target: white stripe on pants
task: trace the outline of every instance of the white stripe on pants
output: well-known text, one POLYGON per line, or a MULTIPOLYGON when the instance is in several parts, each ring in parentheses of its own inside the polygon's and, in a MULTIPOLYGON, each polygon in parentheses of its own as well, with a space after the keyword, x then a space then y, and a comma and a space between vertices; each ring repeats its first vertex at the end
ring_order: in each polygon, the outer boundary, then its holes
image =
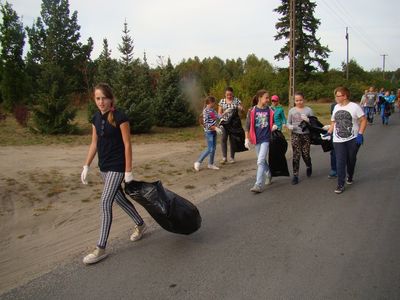
POLYGON ((110 171, 108 172, 101 172, 101 176, 104 182, 104 187, 101 198, 101 208, 102 220, 100 236, 97 246, 101 248, 105 248, 109 234, 112 222, 112 206, 115 199, 117 204, 130 216, 137 225, 143 224, 143 220, 136 210, 132 203, 128 200, 122 190, 121 185, 122 181, 124 178, 124 172, 114 172, 110 171))

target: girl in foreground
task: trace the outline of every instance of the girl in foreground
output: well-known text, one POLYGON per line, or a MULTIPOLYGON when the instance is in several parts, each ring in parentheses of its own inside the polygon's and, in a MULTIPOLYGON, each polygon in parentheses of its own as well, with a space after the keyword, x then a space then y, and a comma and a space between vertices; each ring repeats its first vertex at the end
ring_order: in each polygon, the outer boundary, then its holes
POLYGON ((107 257, 106 246, 112 221, 112 207, 114 200, 132 219, 136 225, 130 238, 133 242, 139 240, 142 236, 146 228, 144 221, 138 213, 133 205, 126 197, 122 190, 121 185, 122 181, 128 182, 133 180, 132 169, 132 151, 130 137, 130 130, 129 121, 126 115, 121 111, 115 109, 114 101, 115 101, 111 88, 107 84, 101 83, 94 88, 94 99, 98 110, 94 115, 92 121, 92 139, 81 176, 81 180, 83 184, 88 184, 87 179, 90 165, 97 152, 98 156, 98 164, 101 176, 104 182, 104 187, 101 198, 101 207, 102 221, 99 239, 95 250, 83 258, 83 263, 88 264, 93 264, 107 257))

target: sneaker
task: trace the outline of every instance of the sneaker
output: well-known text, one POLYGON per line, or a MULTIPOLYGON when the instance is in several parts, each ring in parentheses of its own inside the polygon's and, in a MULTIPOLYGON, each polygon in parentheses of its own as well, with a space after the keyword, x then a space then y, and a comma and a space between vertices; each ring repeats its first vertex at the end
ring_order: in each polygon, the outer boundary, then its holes
POLYGON ((227 159, 225 157, 219 162, 222 164, 226 164, 227 163, 227 159))
POLYGON ((91 253, 87 255, 83 258, 83 263, 86 264, 93 264, 98 262, 103 259, 107 257, 108 255, 104 249, 97 247, 96 248, 92 253, 91 253))
POLYGON ((221 169, 220 168, 214 165, 209 164, 208 167, 208 169, 217 170, 221 169))
POLYGON ((293 176, 292 180, 291 184, 292 182, 292 185, 294 185, 298 184, 299 181, 298 176, 293 176))
POLYGON ((141 224, 143 225, 136 225, 134 229, 132 235, 131 233, 130 240, 133 241, 137 241, 141 239, 143 235, 147 228, 145 223, 141 224))
POLYGON ((330 179, 337 178, 337 172, 333 170, 332 169, 328 175, 329 180, 330 179))
POLYGON ((230 164, 234 164, 235 162, 235 161, 232 157, 229 161, 230 164))
POLYGON ((347 177, 346 182, 347 185, 352 185, 353 183, 353 179, 351 177, 347 177))
POLYGON ((200 162, 195 162, 194 165, 194 169, 197 171, 201 170, 200 169, 200 162))
POLYGON ((342 194, 340 193, 344 192, 344 186, 342 186, 338 185, 334 191, 336 194, 342 194))
POLYGON ((259 193, 263 192, 263 190, 260 186, 256 185, 255 185, 249 190, 254 193, 259 193))
POLYGON ((307 177, 311 177, 312 173, 312 166, 308 166, 310 167, 307 167, 306 172, 307 177))
POLYGON ((269 173, 266 178, 265 185, 270 185, 272 181, 272 177, 269 173))

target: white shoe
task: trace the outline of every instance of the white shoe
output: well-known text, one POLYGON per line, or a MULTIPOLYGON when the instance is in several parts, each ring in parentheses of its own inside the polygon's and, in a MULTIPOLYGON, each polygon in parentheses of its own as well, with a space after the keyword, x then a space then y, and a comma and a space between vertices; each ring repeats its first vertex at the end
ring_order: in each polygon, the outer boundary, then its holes
POLYGON ((217 170, 221 169, 220 168, 214 165, 210 165, 209 163, 208 168, 208 169, 217 170))
POLYGON ((199 162, 195 162, 194 165, 194 169, 197 171, 201 170, 200 169, 200 163, 199 162))
POLYGON ((272 180, 272 177, 269 173, 266 178, 265 185, 270 185, 272 180))
POLYGON ((234 164, 235 162, 235 160, 234 159, 230 159, 229 162, 230 164, 234 164))
POLYGON ((222 164, 226 164, 227 163, 227 159, 224 157, 223 157, 220 163, 222 164))
POLYGON ((250 190, 251 192, 256 193, 262 193, 264 189, 261 187, 257 185, 254 185, 250 190))
POLYGON ((96 249, 91 253, 87 255, 83 258, 83 263, 86 264, 93 264, 98 262, 103 259, 107 257, 108 255, 105 250, 98 247, 96 247, 96 249))
POLYGON ((141 239, 143 235, 147 228, 145 223, 141 224, 143 225, 136 225, 133 232, 130 237, 130 240, 133 241, 137 241, 141 239))

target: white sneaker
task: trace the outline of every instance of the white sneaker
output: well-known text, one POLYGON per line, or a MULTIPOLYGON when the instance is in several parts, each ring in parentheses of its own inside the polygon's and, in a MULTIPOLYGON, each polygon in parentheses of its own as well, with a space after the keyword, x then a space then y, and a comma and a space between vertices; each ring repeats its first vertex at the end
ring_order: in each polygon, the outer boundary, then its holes
POLYGON ((132 235, 131 233, 130 240, 133 241, 137 241, 141 239, 143 235, 147 228, 145 223, 141 224, 143 225, 136 225, 134 229, 132 235))
POLYGON ((227 163, 227 159, 224 157, 223 157, 220 163, 222 164, 226 164, 227 163))
POLYGON ((234 159, 230 159, 229 162, 230 164, 234 164, 235 162, 235 160, 234 159))
POLYGON ((208 168, 208 169, 217 170, 221 169, 220 168, 214 165, 210 165, 209 163, 208 168))
POLYGON ((264 189, 261 187, 257 185, 254 185, 250 190, 251 192, 256 193, 262 193, 264 189))
POLYGON ((265 185, 270 185, 272 180, 272 177, 269 173, 266 177, 265 185))
POLYGON ((200 169, 200 163, 199 162, 195 162, 194 165, 194 169, 197 171, 201 170, 200 169))
POLYGON ((83 263, 86 264, 93 264, 98 262, 103 259, 107 257, 108 255, 105 250, 98 247, 96 247, 96 249, 91 253, 87 255, 83 258, 83 263))

